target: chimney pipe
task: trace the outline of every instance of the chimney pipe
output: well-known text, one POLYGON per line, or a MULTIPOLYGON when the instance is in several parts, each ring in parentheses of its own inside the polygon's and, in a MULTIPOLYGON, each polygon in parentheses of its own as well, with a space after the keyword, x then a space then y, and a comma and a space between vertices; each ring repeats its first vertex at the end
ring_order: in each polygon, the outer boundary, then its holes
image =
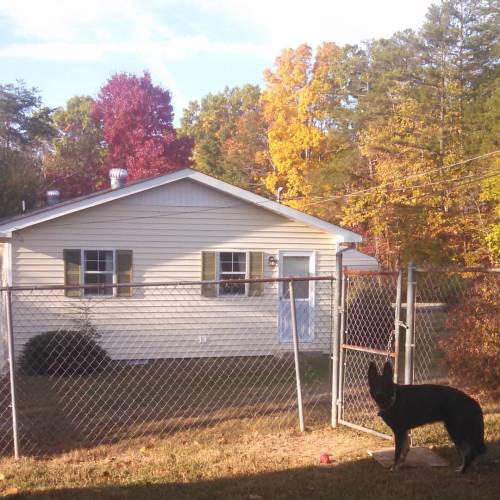
POLYGON ((128 175, 128 170, 121 168, 113 168, 109 170, 109 175, 111 183, 111 189, 116 189, 124 187, 126 183, 128 175))
POLYGON ((60 202, 60 194, 59 190, 48 190, 46 194, 47 200, 47 205, 50 206, 57 204, 60 202))

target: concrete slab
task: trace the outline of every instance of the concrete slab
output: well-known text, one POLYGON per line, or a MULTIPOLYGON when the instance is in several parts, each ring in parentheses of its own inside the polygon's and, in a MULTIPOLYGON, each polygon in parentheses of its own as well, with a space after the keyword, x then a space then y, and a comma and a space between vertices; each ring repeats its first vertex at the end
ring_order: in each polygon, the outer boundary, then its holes
MULTIPOLYGON (((428 448, 418 447, 412 447, 410 450, 402 467, 444 467, 449 465, 447 461, 428 448)), ((386 448, 374 451, 370 450, 367 450, 369 455, 373 457, 376 461, 386 468, 390 468, 393 464, 394 456, 394 448, 386 448)))

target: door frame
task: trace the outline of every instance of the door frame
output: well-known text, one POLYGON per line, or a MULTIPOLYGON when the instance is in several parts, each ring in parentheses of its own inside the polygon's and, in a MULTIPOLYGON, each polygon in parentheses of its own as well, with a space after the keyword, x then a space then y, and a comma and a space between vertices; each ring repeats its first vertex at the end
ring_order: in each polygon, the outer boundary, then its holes
MULTIPOLYGON (((316 268, 316 251, 312 250, 288 250, 278 250, 278 277, 283 279, 283 257, 309 257, 309 275, 314 277, 316 268)), ((310 337, 309 342, 314 341, 314 329, 315 323, 314 319, 315 309, 315 288, 314 286, 315 282, 311 280, 309 283, 309 302, 312 313, 312 317, 310 323, 310 337)), ((280 281, 278 288, 278 301, 282 300, 282 291, 283 283, 280 281)), ((281 343, 282 341, 280 332, 278 327, 278 337, 281 343)), ((277 314, 281 314, 281 308, 277 314)))

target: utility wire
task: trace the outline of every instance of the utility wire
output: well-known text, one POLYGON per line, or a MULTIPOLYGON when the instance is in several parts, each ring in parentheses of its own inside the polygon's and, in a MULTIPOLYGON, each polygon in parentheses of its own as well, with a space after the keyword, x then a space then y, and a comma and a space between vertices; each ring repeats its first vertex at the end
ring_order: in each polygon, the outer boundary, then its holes
MULTIPOLYGON (((160 213, 157 215, 152 215, 150 214, 142 216, 125 217, 113 219, 108 219, 97 221, 92 221, 86 222, 86 225, 91 224, 97 224, 113 222, 125 222, 133 220, 144 220, 156 218, 160 218, 162 219, 200 213, 204 213, 212 211, 224 210, 242 207, 248 205, 248 202, 244 203, 241 203, 229 205, 225 205, 214 207, 204 207, 200 209, 189 211, 182 211, 166 214, 160 213)), ((481 180, 481 176, 475 179, 471 178, 478 174, 475 174, 454 179, 442 180, 431 183, 427 183, 411 187, 413 188, 426 187, 426 186, 444 183, 454 183, 468 179, 471 181, 481 180)), ((254 204, 258 206, 266 206, 264 204, 273 200, 266 200, 266 201, 254 204)), ((60 226, 71 226, 75 223, 67 223, 65 224, 57 224, 60 226)), ((500 175, 500 169, 496 169, 494 175, 500 175)), ((316 204, 319 202, 313 202, 309 204, 307 203, 303 206, 308 206, 312 204, 316 204)), ((396 188, 400 190, 408 189, 408 187, 396 188)), ((179 206, 173 205, 167 205, 173 208, 179 206)))
MULTIPOLYGON (((399 181, 402 181, 427 175, 434 172, 446 170, 458 166, 463 165, 476 160, 482 159, 499 154, 500 150, 496 150, 491 152, 448 165, 447 165, 422 172, 406 176, 398 177, 369 188, 341 195, 337 195, 325 197, 318 197, 309 204, 320 203, 324 201, 329 201, 338 199, 347 198, 374 191, 381 188, 399 181)), ((304 196, 288 198, 283 200, 285 201, 303 199, 304 196)))

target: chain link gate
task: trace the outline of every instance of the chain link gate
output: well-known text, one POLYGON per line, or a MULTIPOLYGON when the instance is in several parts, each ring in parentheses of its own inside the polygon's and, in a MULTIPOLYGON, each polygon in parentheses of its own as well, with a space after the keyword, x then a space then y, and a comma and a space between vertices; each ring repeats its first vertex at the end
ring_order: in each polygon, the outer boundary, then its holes
MULTIPOLYGON (((460 326, 458 311, 464 309, 467 321, 478 338, 488 322, 491 331, 494 323, 493 304, 499 305, 496 290, 500 289, 500 269, 474 268, 420 268, 410 261, 403 283, 403 273, 342 271, 337 267, 339 297, 334 314, 338 316, 338 327, 334 333, 334 350, 337 344, 339 355, 331 357, 338 371, 337 397, 332 405, 336 420, 332 419, 334 425, 338 422, 350 427, 392 440, 392 432, 377 415, 378 411, 369 394, 367 372, 369 362, 374 361, 380 370, 388 358, 394 365, 394 381, 401 384, 426 383, 450 384, 450 375, 445 353, 451 339, 464 333, 464 325, 460 326)), ((479 398, 485 417, 485 435, 495 440, 500 426, 500 404, 495 392, 487 391, 479 398)), ((433 432, 445 430, 420 428, 412 432, 412 442, 417 443, 432 442, 433 432)), ((452 381, 455 387, 470 392, 461 379, 455 376, 452 381)), ((462 347, 463 356, 467 356, 467 346, 462 347)), ((495 359, 495 353, 490 351, 490 358, 495 359)), ((474 353, 481 347, 475 346, 474 353)), ((485 384, 480 389, 487 389, 485 384)))
POLYGON ((338 404, 339 422, 350 427, 375 434, 381 437, 391 439, 390 431, 378 416, 376 406, 369 394, 367 382, 367 368, 370 361, 375 361, 380 369, 389 358, 395 369, 395 381, 400 380, 403 366, 401 356, 395 354, 400 352, 401 308, 402 273, 348 271, 344 269, 342 283, 339 374, 339 400, 338 404))

